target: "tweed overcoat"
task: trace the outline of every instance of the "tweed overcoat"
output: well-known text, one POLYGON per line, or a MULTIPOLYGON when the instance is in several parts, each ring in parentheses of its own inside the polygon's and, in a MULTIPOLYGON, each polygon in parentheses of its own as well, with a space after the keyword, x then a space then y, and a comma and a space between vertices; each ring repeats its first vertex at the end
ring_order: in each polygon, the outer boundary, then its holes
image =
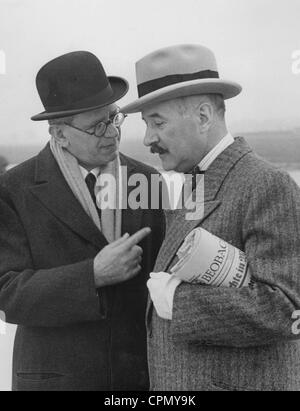
POLYGON ((256 282, 253 289, 214 288, 184 283, 177 288, 174 301, 172 322, 159 319, 153 306, 149 300, 147 316, 149 360, 151 390, 263 391, 300 390, 300 355, 299 328, 295 322, 300 305, 300 189, 286 173, 276 169, 256 156, 243 138, 237 138, 214 162, 204 176, 205 195, 204 216, 201 220, 187 222, 185 210, 168 213, 166 238, 158 257, 155 272, 168 271, 174 262, 175 254, 187 235, 196 227, 201 227, 230 243, 246 253, 252 275, 256 282))

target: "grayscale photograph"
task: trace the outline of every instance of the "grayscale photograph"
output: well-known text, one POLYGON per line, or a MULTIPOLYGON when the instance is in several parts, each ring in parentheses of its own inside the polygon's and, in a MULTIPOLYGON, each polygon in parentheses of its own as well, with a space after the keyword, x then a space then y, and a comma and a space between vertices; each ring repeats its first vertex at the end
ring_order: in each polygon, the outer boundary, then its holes
POLYGON ((276 392, 300 391, 300 0, 113 0, 0 0, 0 391, 93 391, 100 392, 100 406, 139 408, 169 406, 200 407, 201 392, 263 391, 276 392))

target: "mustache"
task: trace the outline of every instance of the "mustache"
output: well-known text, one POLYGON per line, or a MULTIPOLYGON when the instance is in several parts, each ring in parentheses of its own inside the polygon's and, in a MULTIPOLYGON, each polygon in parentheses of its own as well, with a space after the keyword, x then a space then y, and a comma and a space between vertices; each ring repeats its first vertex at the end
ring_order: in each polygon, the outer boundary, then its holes
POLYGON ((164 154, 168 152, 168 151, 162 148, 156 143, 155 143, 151 145, 151 149, 150 150, 152 154, 164 154))

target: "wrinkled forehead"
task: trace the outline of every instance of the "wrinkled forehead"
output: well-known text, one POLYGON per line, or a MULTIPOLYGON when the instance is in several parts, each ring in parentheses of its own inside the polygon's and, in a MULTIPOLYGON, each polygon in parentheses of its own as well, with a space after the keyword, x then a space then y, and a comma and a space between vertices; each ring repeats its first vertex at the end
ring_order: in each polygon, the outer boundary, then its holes
POLYGON ((103 121, 107 121, 110 117, 112 115, 117 112, 118 108, 116 104, 111 104, 113 105, 106 106, 99 109, 76 115, 73 118, 73 123, 79 125, 84 126, 88 126, 92 124, 94 124, 103 120, 103 121))

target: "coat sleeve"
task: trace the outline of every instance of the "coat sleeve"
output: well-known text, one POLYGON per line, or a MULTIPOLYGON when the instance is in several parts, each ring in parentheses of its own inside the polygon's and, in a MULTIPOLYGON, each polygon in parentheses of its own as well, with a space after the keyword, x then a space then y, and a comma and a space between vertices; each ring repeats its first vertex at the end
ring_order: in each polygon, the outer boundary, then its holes
POLYGON ((77 323, 97 321, 101 319, 99 300, 95 286, 93 271, 93 260, 88 260, 72 265, 46 270, 34 270, 25 231, 21 221, 9 200, 9 196, 3 187, 0 187, 0 310, 4 312, 7 322, 30 327, 61 327, 77 323))
POLYGON ((255 182, 249 191, 248 204, 245 208, 242 232, 247 257, 252 274, 256 282, 254 289, 246 288, 238 289, 205 287, 186 284, 182 284, 177 290, 174 302, 174 317, 171 325, 173 338, 177 341, 196 342, 205 345, 236 347, 249 347, 260 346, 300 338, 292 333, 294 319, 292 319, 293 313, 300 308, 300 190, 287 174, 276 171, 265 175, 255 182))

